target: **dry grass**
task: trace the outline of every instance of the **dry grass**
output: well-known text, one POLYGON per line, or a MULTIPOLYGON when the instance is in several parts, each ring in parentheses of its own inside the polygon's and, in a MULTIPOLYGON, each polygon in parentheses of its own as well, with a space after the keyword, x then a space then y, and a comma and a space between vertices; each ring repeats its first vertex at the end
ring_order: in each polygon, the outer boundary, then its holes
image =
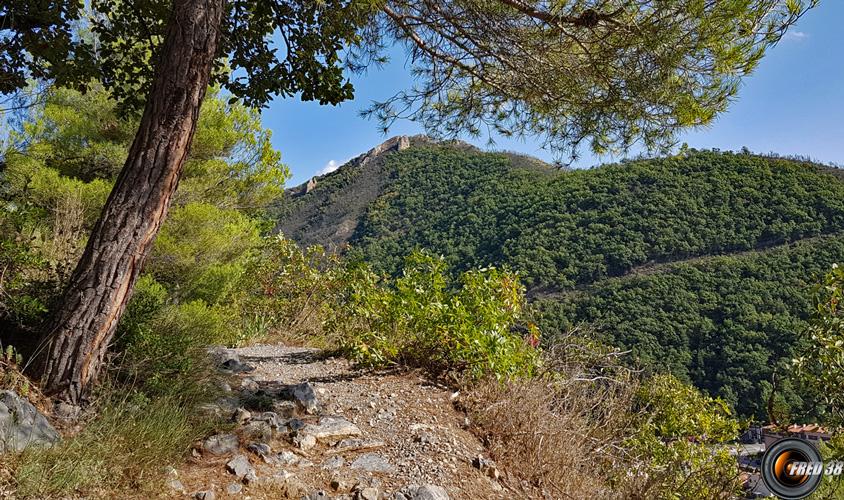
POLYGON ((28 377, 23 373, 22 360, 21 355, 11 346, 5 346, 5 349, 0 343, 0 390, 11 390, 25 397, 37 408, 43 412, 49 413, 51 410, 51 401, 41 393, 37 384, 32 383, 28 377))
MULTIPOLYGON (((85 411, 86 418, 78 432, 51 448, 45 449, 30 448, 17 455, 5 455, 0 466, 0 498, 151 498, 160 494, 164 481, 163 466, 180 464, 194 442, 219 427, 221 423, 200 413, 199 406, 213 397, 208 370, 199 370, 185 379, 173 378, 167 392, 148 393, 141 384, 125 379, 118 381, 116 375, 102 382, 91 405, 85 411)), ((49 399, 42 398, 41 411, 51 408, 49 399)))
POLYGON ((653 454, 665 452, 662 448, 644 449, 636 444, 643 434, 642 422, 647 420, 638 399, 641 385, 639 374, 623 367, 619 360, 623 353, 594 344, 573 332, 545 356, 542 373, 531 379, 521 379, 503 383, 491 379, 466 389, 468 395, 462 403, 473 421, 474 429, 504 471, 508 486, 526 497, 593 499, 710 498, 733 498, 736 487, 737 472, 731 476, 729 464, 718 462, 706 446, 693 450, 698 466, 692 467, 680 455, 673 461, 663 456, 656 464, 653 454))
POLYGON ((623 486, 611 479, 624 476, 624 465, 627 461, 622 444, 628 427, 630 402, 636 385, 631 381, 621 383, 602 381, 556 380, 542 377, 503 384, 491 380, 473 387, 466 405, 477 431, 495 459, 509 474, 507 485, 529 497, 539 493, 547 498, 624 498, 623 486))

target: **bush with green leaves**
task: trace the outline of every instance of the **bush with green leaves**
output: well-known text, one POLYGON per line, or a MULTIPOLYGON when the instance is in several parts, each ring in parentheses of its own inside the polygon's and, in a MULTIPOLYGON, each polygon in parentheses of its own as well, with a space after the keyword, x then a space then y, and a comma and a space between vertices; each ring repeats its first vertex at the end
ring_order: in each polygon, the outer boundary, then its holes
POLYGON ((338 255, 319 245, 302 248, 281 234, 265 239, 260 251, 254 254, 243 277, 249 281, 249 291, 244 308, 249 311, 251 321, 247 322, 247 329, 255 330, 248 336, 289 343, 305 343, 329 348, 335 343, 324 326, 337 306, 344 280, 349 276, 338 255))
POLYGON ((231 300, 238 292, 244 278, 246 267, 252 256, 262 245, 259 222, 236 210, 220 208, 208 203, 193 202, 173 209, 158 236, 152 253, 147 262, 146 271, 155 276, 156 280, 165 285, 174 300, 202 300, 210 304, 224 303, 231 300))
POLYGON ((740 425, 724 400, 707 396, 692 386, 683 383, 672 375, 657 375, 643 382, 634 400, 633 414, 636 419, 635 431, 625 444, 633 454, 637 454, 641 463, 639 492, 646 498, 655 496, 661 498, 734 498, 738 495, 740 484, 735 457, 731 456, 726 444, 737 440, 740 425))
POLYGON ((833 265, 831 269, 813 289, 813 312, 806 332, 808 340, 793 361, 798 381, 807 392, 807 397, 813 398, 818 409, 818 413, 826 423, 838 425, 844 424, 844 309, 841 304, 844 299, 844 267, 833 265))
MULTIPOLYGON (((353 265, 348 271, 342 302, 330 329, 342 331, 340 347, 354 359, 366 365, 379 366, 398 364, 423 367, 439 374, 466 375, 473 379, 489 375, 501 378, 530 375, 538 367, 538 351, 524 334, 514 331, 524 312, 524 290, 515 275, 493 268, 473 270, 464 273, 452 284, 444 259, 417 251, 407 258, 401 276, 392 281, 381 278, 363 264, 353 265)), ((535 330, 527 335, 539 335, 535 330)))
POLYGON ((118 372, 124 379, 129 378, 135 383, 139 383, 150 393, 160 393, 163 388, 177 380, 201 380, 205 369, 205 348, 210 345, 234 345, 239 342, 240 326, 240 311, 232 304, 209 304, 199 299, 183 302, 172 302, 165 287, 150 275, 144 275, 137 282, 135 292, 120 323, 116 337, 117 350, 122 355, 116 366, 118 372))

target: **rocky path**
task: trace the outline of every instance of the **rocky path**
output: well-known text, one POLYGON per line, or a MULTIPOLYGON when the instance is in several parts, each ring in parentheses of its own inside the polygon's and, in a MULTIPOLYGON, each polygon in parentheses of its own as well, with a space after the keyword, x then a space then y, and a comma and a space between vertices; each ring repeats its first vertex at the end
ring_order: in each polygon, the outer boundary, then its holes
POLYGON ((208 410, 232 418, 232 431, 210 437, 198 446, 190 463, 180 471, 172 470, 168 487, 170 496, 204 498, 265 498, 439 500, 449 498, 513 498, 497 480, 498 471, 488 458, 481 443, 467 429, 468 419, 453 408, 451 392, 411 373, 377 373, 355 370, 345 359, 326 357, 316 349, 265 345, 213 352, 217 364, 231 372, 231 393, 208 410))

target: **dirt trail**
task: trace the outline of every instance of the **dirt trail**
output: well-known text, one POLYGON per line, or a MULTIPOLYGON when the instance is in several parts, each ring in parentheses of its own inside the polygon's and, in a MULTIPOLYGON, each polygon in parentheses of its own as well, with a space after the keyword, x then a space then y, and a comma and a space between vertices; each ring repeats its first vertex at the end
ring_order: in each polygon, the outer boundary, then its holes
MULTIPOLYGON (((239 448, 217 456, 203 449, 178 475, 173 485, 185 487, 181 495, 193 495, 202 491, 213 491, 216 498, 278 498, 279 484, 293 497, 353 499, 362 498, 406 499, 439 497, 415 496, 413 485, 428 485, 442 487, 451 498, 515 498, 494 477, 498 472, 484 463, 480 469, 477 457, 488 457, 482 444, 467 429, 466 416, 454 409, 451 392, 413 373, 388 373, 357 370, 345 359, 326 357, 320 350, 272 345, 261 345, 233 350, 241 363, 252 366, 254 370, 232 376, 231 384, 234 389, 228 403, 248 409, 249 420, 241 410, 241 421, 234 432, 239 436, 239 448), (299 403, 294 414, 290 413, 292 406, 291 388, 307 382, 319 408, 310 413, 299 403), (320 424, 352 423, 360 435, 332 436, 309 443, 307 434, 319 435, 320 424), (226 463, 239 454, 247 457, 257 479, 249 476, 240 482, 233 473, 226 471, 226 463), (263 409, 272 409, 287 423, 272 431, 272 436, 254 437, 256 429, 262 427, 263 409), (264 443, 272 449, 265 459, 249 443, 264 443)), ((222 404, 223 412, 233 409, 222 404)))

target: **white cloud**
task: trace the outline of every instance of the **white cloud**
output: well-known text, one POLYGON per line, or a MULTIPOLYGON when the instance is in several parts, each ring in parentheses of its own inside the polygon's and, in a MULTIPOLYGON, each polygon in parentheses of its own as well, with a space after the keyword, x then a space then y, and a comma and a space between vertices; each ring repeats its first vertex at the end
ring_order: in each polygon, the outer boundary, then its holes
POLYGON ((343 163, 338 162, 335 160, 331 160, 318 171, 316 175, 319 176, 327 174, 332 172, 338 169, 343 163))
POLYGON ((809 34, 805 32, 797 30, 788 30, 783 38, 786 40, 800 41, 804 40, 809 37, 809 34))

